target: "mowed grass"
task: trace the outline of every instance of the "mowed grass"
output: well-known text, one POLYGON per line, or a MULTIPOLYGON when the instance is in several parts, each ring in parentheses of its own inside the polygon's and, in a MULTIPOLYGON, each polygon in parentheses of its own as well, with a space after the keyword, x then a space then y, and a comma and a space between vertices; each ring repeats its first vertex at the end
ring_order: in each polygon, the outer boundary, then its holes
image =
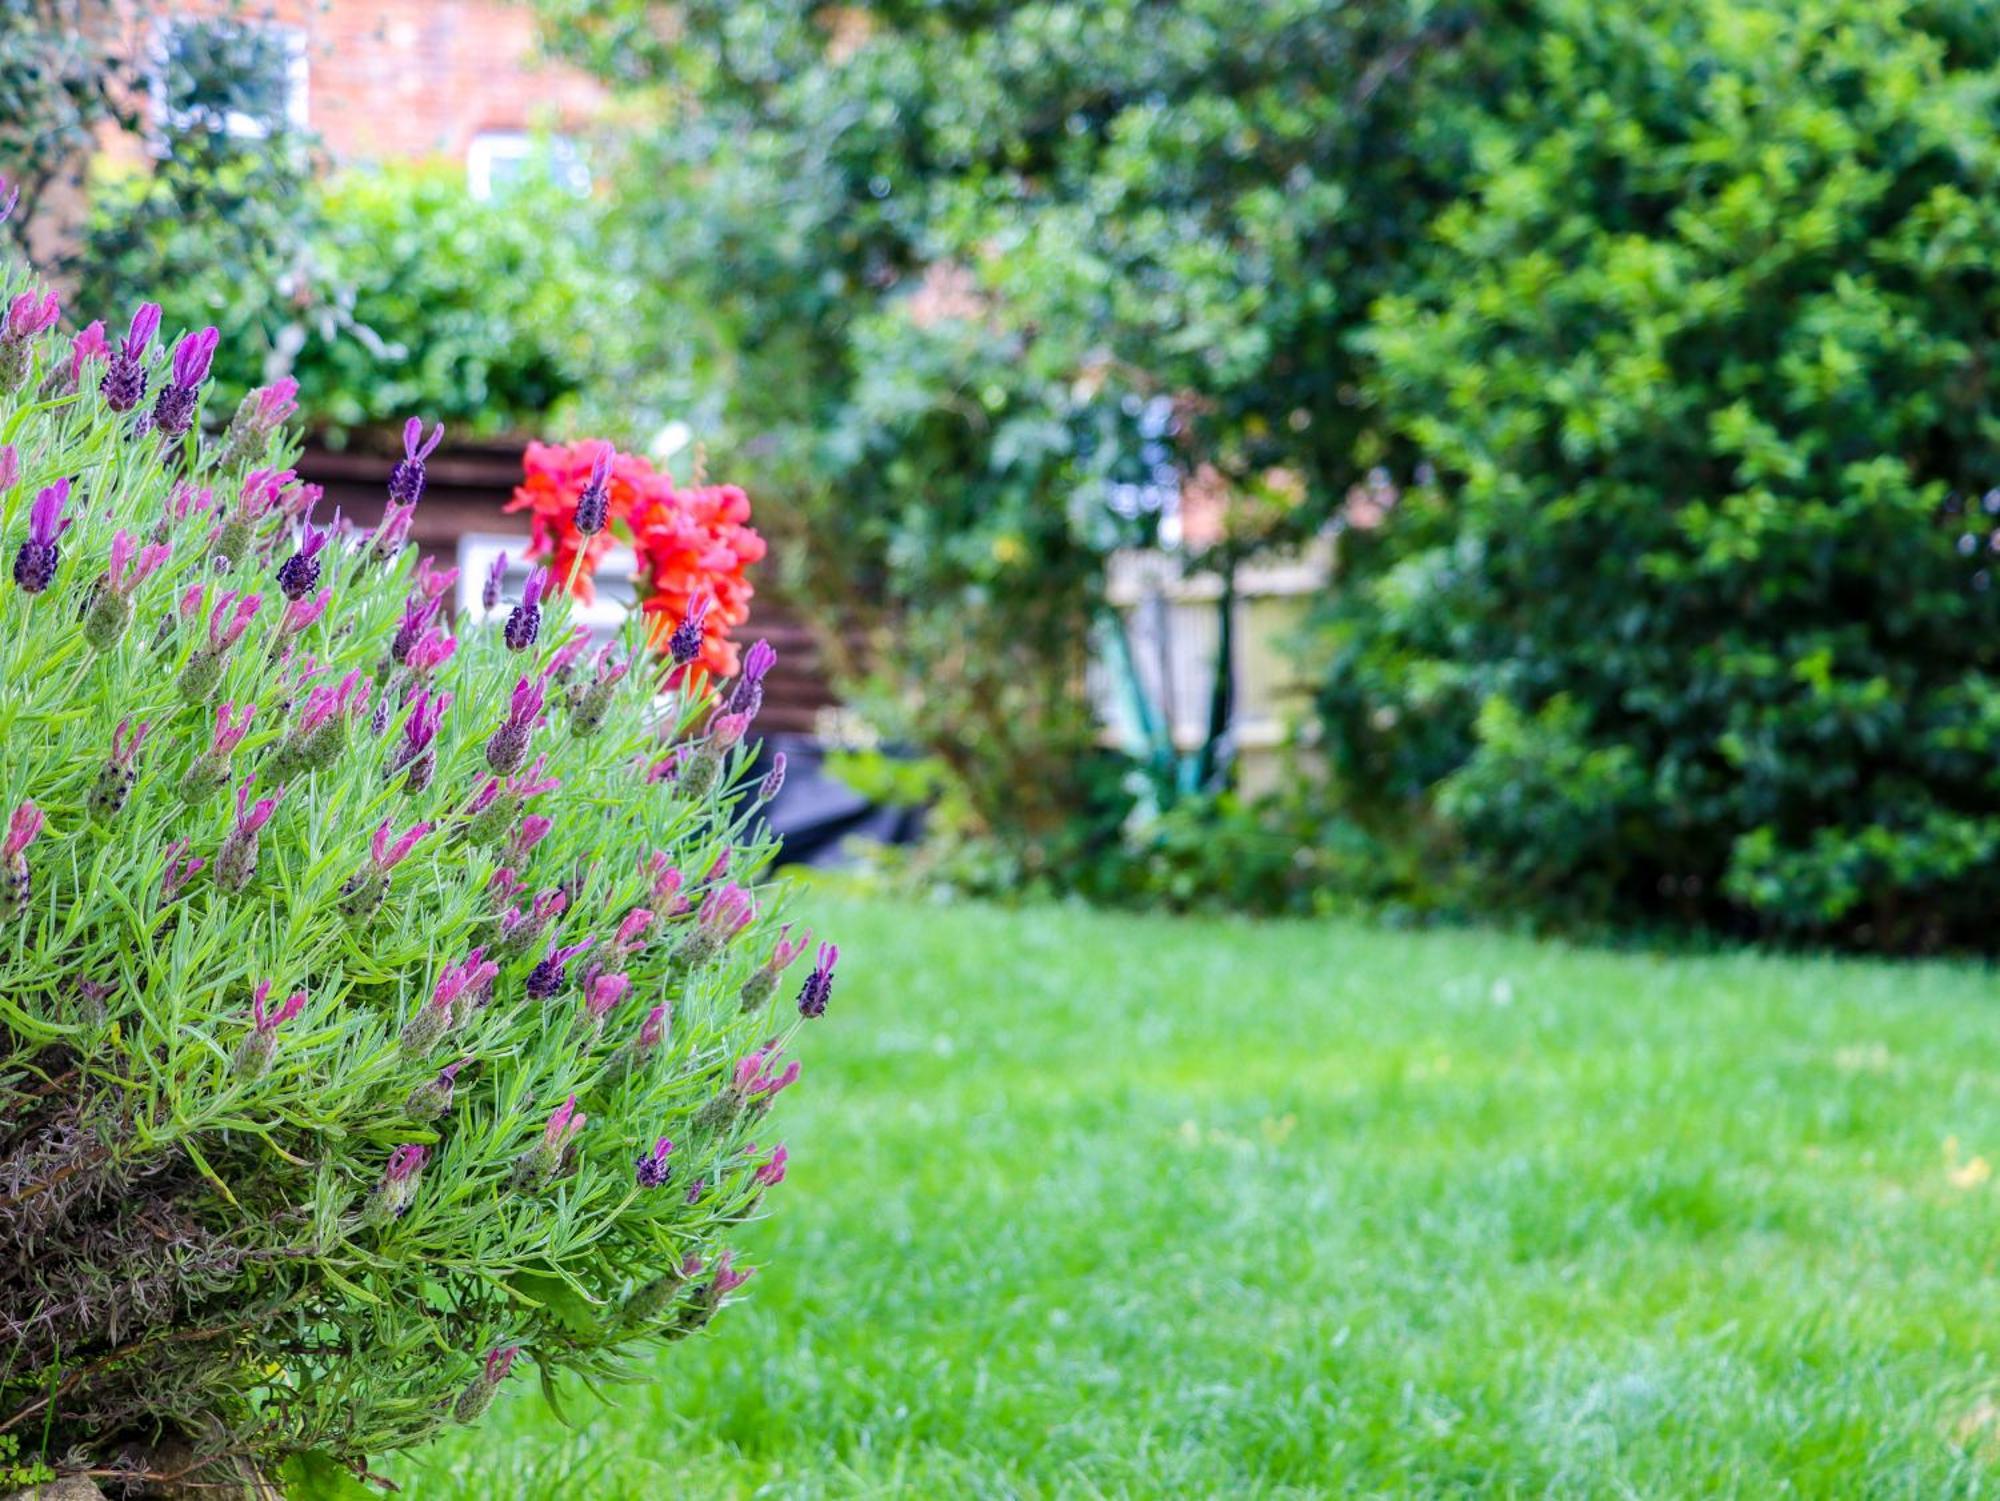
POLYGON ((764 1269, 708 1335, 678 1347, 612 1408, 580 1400, 565 1430, 520 1379, 490 1420, 390 1466, 413 1500, 504 1497, 1970 1496, 2000 1490, 2000 1200, 1982 1154, 2000 1160, 2000 982, 1979 967, 1615 954, 1486 934, 896 905, 814 897, 809 905, 843 944, 841 987, 777 1124, 796 1150, 791 1177, 741 1242, 764 1269))

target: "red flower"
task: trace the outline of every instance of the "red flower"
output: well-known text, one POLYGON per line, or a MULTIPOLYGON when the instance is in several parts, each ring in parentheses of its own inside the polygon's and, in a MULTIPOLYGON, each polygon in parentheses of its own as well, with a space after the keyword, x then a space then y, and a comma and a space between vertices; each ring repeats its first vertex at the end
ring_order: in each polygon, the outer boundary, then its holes
POLYGON ((733 676, 738 669, 738 652, 728 633, 747 620, 753 591, 744 571, 766 555, 764 539, 748 525, 751 505, 743 490, 733 485, 706 485, 684 490, 639 456, 621 452, 613 459, 608 486, 609 526, 588 538, 575 529, 575 508, 605 443, 588 439, 571 445, 530 444, 524 458, 525 477, 506 510, 530 512, 533 559, 546 562, 556 583, 566 582, 580 550, 583 554, 575 591, 585 602, 595 598, 591 576, 612 544, 614 530, 633 545, 638 561, 641 608, 654 619, 654 638, 663 651, 665 638, 698 597, 711 599, 698 666, 717 677, 733 676))

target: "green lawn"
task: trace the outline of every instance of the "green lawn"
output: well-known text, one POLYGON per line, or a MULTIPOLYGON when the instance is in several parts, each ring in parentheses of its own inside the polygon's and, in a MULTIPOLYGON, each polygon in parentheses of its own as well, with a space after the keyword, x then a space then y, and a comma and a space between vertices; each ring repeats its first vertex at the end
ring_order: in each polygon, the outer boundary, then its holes
POLYGON ((779 1118, 795 1149, 793 1173, 744 1243, 764 1269, 714 1330, 663 1359, 657 1381, 559 1426, 524 1380, 488 1422, 391 1467, 414 1501, 437 1497, 1012 1496, 1956 1496, 2000 1490, 2000 1190, 1978 1154, 2000 1158, 2000 983, 1976 967, 1620 955, 1491 935, 862 903, 812 900, 843 946, 841 989, 779 1118))

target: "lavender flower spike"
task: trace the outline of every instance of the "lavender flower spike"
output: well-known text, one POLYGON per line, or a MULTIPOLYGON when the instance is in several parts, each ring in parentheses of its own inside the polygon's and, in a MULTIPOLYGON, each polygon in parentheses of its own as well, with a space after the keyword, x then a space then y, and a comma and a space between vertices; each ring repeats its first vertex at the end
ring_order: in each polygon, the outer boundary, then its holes
POLYGON ((578 943, 562 947, 552 943, 544 958, 531 971, 525 984, 527 994, 533 999, 546 1000, 559 993, 563 985, 565 967, 569 960, 589 948, 595 940, 591 936, 578 943))
POLYGON ((219 466, 223 471, 233 470, 260 456, 270 435, 296 412, 297 380, 286 377, 269 386, 257 388, 248 393, 238 407, 225 437, 223 454, 219 466))
POLYGON ((453 1405, 453 1417, 457 1422, 468 1425, 477 1422, 490 1405, 496 1391, 509 1372, 518 1352, 518 1346, 495 1347, 486 1357, 481 1372, 464 1390, 453 1405))
POLYGON ((383 1177, 364 1210, 364 1224, 379 1225, 389 1222, 405 1213, 414 1199, 421 1170, 428 1157, 428 1149, 421 1145, 409 1144, 397 1147, 386 1163, 383 1177))
POLYGON ((615 453, 611 444, 605 442, 594 459, 589 481, 579 496, 575 514, 575 524, 578 532, 587 537, 603 530, 608 514, 608 482, 615 453))
POLYGON ((321 565, 318 555, 328 542, 330 531, 313 526, 309 521, 303 528, 298 549, 279 566, 276 576, 280 589, 288 600, 296 602, 312 592, 321 577, 321 565))
POLYGON ((38 594, 46 590, 53 579, 60 560, 59 539, 71 524, 71 519, 61 515, 71 490, 69 480, 65 478, 39 492, 29 511, 29 535, 16 554, 13 566, 14 582, 27 593, 38 594))
POLYGON ((550 583, 550 574, 546 568, 539 568, 530 573, 524 587, 522 600, 510 613, 503 629, 503 638, 510 651, 524 651, 533 646, 538 636, 541 622, 540 602, 550 583))
POLYGON ((442 1068, 435 1077, 415 1087, 405 1103, 406 1113, 416 1120, 431 1120, 441 1117, 449 1112, 453 1099, 456 1076, 471 1059, 467 1055, 442 1068))
POLYGON ((487 763, 496 774, 507 775, 517 769, 525 758, 534 728, 540 723, 545 702, 545 685, 541 678, 531 680, 523 676, 512 691, 507 716, 489 739, 485 749, 487 763))
POLYGON ((115 412, 128 412, 140 405, 147 389, 148 375, 143 362, 144 352, 159 327, 161 310, 158 304, 144 303, 134 314, 126 338, 113 348, 100 388, 108 407, 115 412))
POLYGON ((691 601, 684 617, 669 637, 669 651, 675 666, 685 666, 693 662, 700 654, 704 641, 706 617, 713 602, 705 595, 691 601))
POLYGON ((235 823, 220 847, 214 865, 214 878, 218 887, 227 892, 240 892, 254 876, 259 857, 258 836, 284 797, 286 789, 281 785, 273 796, 252 801, 251 793, 254 781, 252 776, 239 784, 236 796, 237 814, 235 823))
POLYGON ((777 661, 777 654, 768 641, 759 639, 746 653, 742 671, 727 700, 726 711, 733 715, 741 714, 747 722, 755 719, 763 704, 763 680, 777 661))
POLYGON ((25 852, 44 828, 45 818, 35 803, 25 800, 16 806, 10 817, 4 842, 0 842, 0 918, 13 918, 24 908, 32 894, 32 879, 25 852))
POLYGON ((100 823, 110 825, 123 809, 135 785, 137 756, 151 725, 141 721, 134 730, 128 717, 120 722, 112 736, 110 756, 103 764, 87 801, 89 811, 100 823))
POLYGON ((489 567, 482 589, 481 602, 483 612, 489 616, 497 610, 508 566, 509 558, 505 551, 500 551, 489 567))
POLYGON ((550 1116, 540 1141, 517 1161, 513 1181, 516 1188, 534 1188, 551 1178, 563 1175, 573 1169, 577 1138, 585 1127, 587 1117, 578 1112, 576 1095, 572 1094, 550 1116))
POLYGON ((819 948, 816 966, 806 979, 799 994, 797 1004, 801 1016, 811 1020, 824 1015, 833 988, 834 972, 840 951, 836 945, 824 943, 819 948))
POLYGON ((774 754, 772 767, 759 784, 757 795, 758 802, 767 804, 775 800, 784 786, 787 762, 785 753, 781 751, 774 754))
POLYGON ((278 1028, 300 1015, 307 998, 305 990, 294 991, 276 1010, 267 1010, 265 1005, 274 984, 267 978, 256 987, 251 1006, 253 1027, 236 1051, 234 1069, 250 1078, 258 1078, 268 1071, 276 1050, 278 1028))
POLYGON ((94 649, 101 652, 111 650, 124 635, 133 618, 132 593, 167 562, 172 550, 169 543, 148 543, 142 548, 128 532, 120 529, 113 538, 108 569, 99 579, 84 624, 85 639, 94 649))
POLYGON ((419 688, 412 710, 404 724, 401 742, 391 751, 384 768, 385 776, 391 778, 407 770, 406 790, 413 793, 422 792, 429 786, 436 769, 435 737, 441 725, 444 712, 452 701, 452 695, 444 692, 434 696, 419 688))
POLYGON ((664 1186, 671 1180, 671 1170, 668 1159, 673 1149, 673 1141, 662 1135, 655 1142, 650 1152, 641 1154, 636 1160, 636 1182, 640 1188, 656 1188, 664 1186))
POLYGON ((398 462, 392 470, 388 485, 390 499, 399 505, 413 507, 421 497, 426 482, 425 463, 442 441, 443 431, 441 423, 434 427, 428 439, 424 438, 422 418, 413 416, 407 421, 404 432, 404 459, 398 462))
POLYGON ((168 439, 186 435, 192 425, 200 387, 207 378, 219 340, 219 331, 211 326, 197 333, 185 336, 175 348, 171 362, 172 378, 161 390, 153 411, 153 426, 168 439))
POLYGON ((0 390, 17 391, 27 380, 32 360, 31 341, 54 325, 60 316, 60 304, 55 292, 46 292, 39 297, 34 292, 22 292, 0 311, 0 390))

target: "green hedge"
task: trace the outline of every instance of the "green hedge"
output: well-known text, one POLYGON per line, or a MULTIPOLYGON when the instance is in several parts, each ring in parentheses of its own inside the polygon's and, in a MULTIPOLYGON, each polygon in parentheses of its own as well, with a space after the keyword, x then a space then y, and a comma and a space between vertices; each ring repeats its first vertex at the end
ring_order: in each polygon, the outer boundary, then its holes
POLYGON ((1460 100, 1458 122, 1476 165, 1465 194, 1438 217, 1407 288, 1379 302, 1369 334, 1375 402, 1437 470, 1376 530, 1348 534, 1343 587, 1323 621, 1325 738, 1349 794, 1377 809, 1429 805, 1459 832, 1497 892, 1566 916, 1698 920, 1746 932, 1833 937, 1890 948, 1985 940, 2000 893, 2000 590, 1989 587, 1984 493, 2000 479, 2000 431, 1989 395, 2000 330, 2000 11, 1884 0, 1543 0, 1523 30, 1487 35, 1491 94, 1460 100))
POLYGON ((588 238, 589 208, 546 183, 529 182, 481 202, 467 192, 463 168, 454 163, 379 166, 317 178, 303 159, 291 170, 197 130, 177 139, 175 154, 154 170, 101 181, 76 275, 89 306, 126 307, 144 295, 163 303, 167 327, 218 325, 224 334, 216 365, 219 411, 250 387, 290 373, 320 431, 337 439, 350 430, 393 426, 419 407, 461 436, 544 430, 551 412, 575 396, 590 375, 590 324, 597 287, 588 238))

